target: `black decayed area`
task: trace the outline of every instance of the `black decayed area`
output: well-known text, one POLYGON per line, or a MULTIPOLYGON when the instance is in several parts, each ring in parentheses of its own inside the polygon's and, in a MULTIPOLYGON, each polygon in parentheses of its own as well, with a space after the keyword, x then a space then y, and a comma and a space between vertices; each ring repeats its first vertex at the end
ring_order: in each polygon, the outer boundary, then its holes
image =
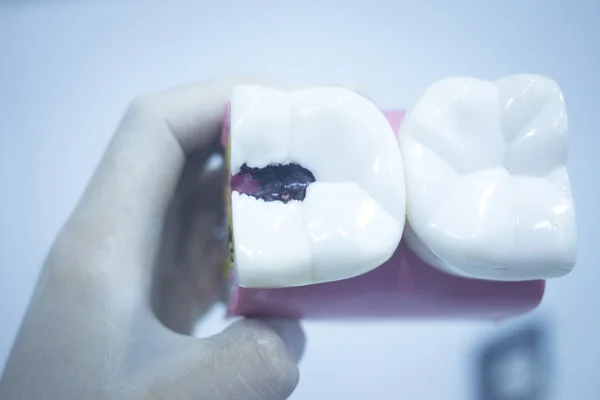
POLYGON ((303 201, 306 195, 306 190, 309 185, 315 181, 314 175, 307 169, 297 164, 271 165, 264 168, 251 168, 244 164, 241 169, 241 173, 249 173, 251 176, 260 186, 259 192, 252 195, 266 201, 279 201, 286 203, 292 200, 303 201))

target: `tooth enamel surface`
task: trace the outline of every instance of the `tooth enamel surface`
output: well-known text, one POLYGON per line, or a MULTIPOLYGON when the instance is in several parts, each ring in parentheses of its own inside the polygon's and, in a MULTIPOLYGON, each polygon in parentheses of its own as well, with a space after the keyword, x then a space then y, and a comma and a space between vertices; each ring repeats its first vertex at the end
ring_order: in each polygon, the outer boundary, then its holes
POLYGON ((403 163, 394 133, 385 117, 372 102, 357 94, 342 88, 314 88, 288 92, 256 86, 240 86, 234 92, 231 103, 231 141, 230 172, 235 175, 245 163, 250 168, 261 168, 271 165, 296 163, 311 171, 316 181, 308 186, 304 201, 267 201, 236 192, 232 192, 232 211, 236 269, 239 286, 261 288, 298 286, 340 280, 366 273, 389 259, 400 242, 405 220, 405 196, 403 163))
POLYGON ((449 273, 470 278, 511 281, 552 278, 568 274, 575 264, 577 245, 575 210, 566 167, 568 128, 566 108, 561 91, 555 82, 548 78, 532 75, 516 75, 492 82, 469 78, 447 78, 432 85, 407 114, 399 132, 398 138, 405 165, 408 225, 404 237, 407 243, 418 256, 433 266, 449 273))

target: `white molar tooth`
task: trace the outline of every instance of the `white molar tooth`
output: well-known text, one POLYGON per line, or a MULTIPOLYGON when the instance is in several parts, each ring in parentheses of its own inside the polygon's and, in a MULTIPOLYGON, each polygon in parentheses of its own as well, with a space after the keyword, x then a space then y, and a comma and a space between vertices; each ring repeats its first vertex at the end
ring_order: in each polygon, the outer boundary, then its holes
POLYGON ((565 275, 572 270, 576 259, 577 239, 575 213, 566 165, 568 126, 565 103, 558 85, 549 78, 532 75, 516 75, 492 82, 468 78, 447 78, 432 85, 409 112, 401 127, 398 139, 406 167, 407 211, 408 225, 405 234, 406 242, 420 258, 445 272, 470 278, 509 281, 544 279, 565 275))
POLYGON ((341 280, 365 273, 381 265, 391 257, 400 242, 405 220, 405 196, 403 162, 392 129, 385 117, 372 102, 357 94, 341 88, 317 88, 286 92, 254 86, 242 86, 235 90, 231 105, 231 172, 235 173, 244 162, 249 166, 274 164, 296 163, 309 170, 317 180, 307 187, 305 201, 281 202, 267 202, 236 193, 232 195, 233 233, 237 274, 240 286, 259 288, 299 286, 341 280))

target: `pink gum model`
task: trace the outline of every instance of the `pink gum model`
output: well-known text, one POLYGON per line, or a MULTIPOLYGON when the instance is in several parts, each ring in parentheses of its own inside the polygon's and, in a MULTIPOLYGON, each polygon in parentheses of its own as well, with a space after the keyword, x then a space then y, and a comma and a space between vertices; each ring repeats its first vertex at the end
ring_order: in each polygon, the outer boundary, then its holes
MULTIPOLYGON (((334 282, 297 287, 273 289, 251 289, 238 286, 233 275, 227 316, 266 317, 278 317, 308 319, 324 319, 423 318, 464 318, 501 319, 525 313, 534 309, 541 303, 545 289, 545 281, 509 282, 498 282, 466 279, 449 275, 432 268, 419 259, 401 242, 392 258, 376 269, 357 277, 334 282)), ((399 129, 405 113, 401 111, 384 112, 395 132, 399 129)), ((223 145, 227 143, 229 131, 229 112, 227 112, 223 124, 223 145)))

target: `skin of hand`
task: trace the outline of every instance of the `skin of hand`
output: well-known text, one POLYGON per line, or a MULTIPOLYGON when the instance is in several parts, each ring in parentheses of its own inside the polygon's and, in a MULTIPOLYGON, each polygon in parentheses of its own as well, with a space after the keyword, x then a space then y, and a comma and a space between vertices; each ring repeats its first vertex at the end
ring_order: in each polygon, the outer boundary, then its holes
POLYGON ((52 246, 0 382, 0 398, 8 400, 70 399, 245 399, 275 400, 288 398, 300 380, 297 364, 304 346, 304 336, 297 321, 239 319, 218 335, 201 339, 189 336, 193 323, 220 298, 218 266, 228 250, 223 238, 225 222, 223 199, 224 170, 205 168, 208 158, 220 151, 219 138, 221 118, 234 86, 247 80, 239 79, 187 86, 139 97, 130 105, 79 203, 52 246))

